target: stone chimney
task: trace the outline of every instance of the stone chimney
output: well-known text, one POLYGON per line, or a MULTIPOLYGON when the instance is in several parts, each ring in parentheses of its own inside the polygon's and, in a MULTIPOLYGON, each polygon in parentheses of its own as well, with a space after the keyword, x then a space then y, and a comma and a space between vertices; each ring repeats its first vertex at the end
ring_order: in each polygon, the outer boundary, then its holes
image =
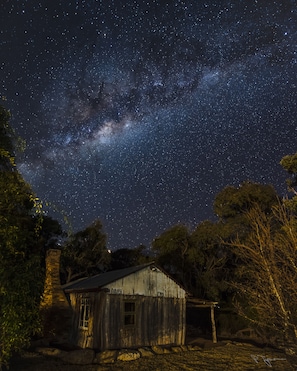
POLYGON ((64 308, 65 306, 69 306, 67 299, 61 286, 60 279, 60 262, 61 250, 55 249, 51 249, 47 251, 46 260, 46 275, 44 289, 43 298, 41 304, 41 308, 54 307, 59 307, 64 308))
POLYGON ((48 339, 57 342, 67 342, 68 334, 70 329, 71 317, 71 309, 68 301, 60 283, 60 262, 61 250, 55 249, 51 249, 47 251, 46 260, 46 273, 43 296, 40 306, 43 324, 43 336, 48 339))

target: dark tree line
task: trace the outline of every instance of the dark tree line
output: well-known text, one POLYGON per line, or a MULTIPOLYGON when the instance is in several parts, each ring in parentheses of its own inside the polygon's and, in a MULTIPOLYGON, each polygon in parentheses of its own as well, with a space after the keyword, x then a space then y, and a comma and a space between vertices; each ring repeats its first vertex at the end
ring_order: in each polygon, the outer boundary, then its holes
POLYGON ((240 259, 228 245, 236 238, 245 240, 250 233, 251 227, 246 213, 256 205, 264 212, 269 212, 274 205, 278 204, 279 199, 273 187, 249 182, 245 182, 238 187, 228 186, 217 195, 214 202, 214 211, 217 217, 217 222, 203 221, 191 232, 186 226, 180 225, 174 226, 153 241, 152 247, 157 262, 177 278, 189 292, 201 298, 216 300, 225 300, 230 294, 230 288, 228 283, 236 274, 240 259))

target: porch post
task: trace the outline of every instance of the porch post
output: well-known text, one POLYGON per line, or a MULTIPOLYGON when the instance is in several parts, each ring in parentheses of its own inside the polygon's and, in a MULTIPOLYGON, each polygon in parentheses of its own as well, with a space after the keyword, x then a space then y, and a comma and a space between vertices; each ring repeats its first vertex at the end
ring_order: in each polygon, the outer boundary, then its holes
POLYGON ((212 337, 213 343, 217 343, 216 326, 215 322, 214 309, 215 305, 213 303, 211 306, 211 317, 212 333, 212 337))

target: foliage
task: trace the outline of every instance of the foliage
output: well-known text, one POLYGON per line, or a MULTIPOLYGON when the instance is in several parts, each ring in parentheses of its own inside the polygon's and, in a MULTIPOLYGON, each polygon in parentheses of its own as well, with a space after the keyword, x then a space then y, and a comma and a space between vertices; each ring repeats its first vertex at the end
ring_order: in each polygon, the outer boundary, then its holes
POLYGON ((274 335, 275 339, 281 339, 285 342, 290 341, 296 342, 297 332, 297 316, 296 312, 297 298, 296 282, 297 278, 297 267, 296 263, 297 253, 297 220, 295 216, 286 210, 284 206, 280 205, 273 208, 273 214, 268 215, 257 206, 247 212, 247 216, 252 230, 247 240, 242 242, 238 237, 231 245, 234 252, 244 263, 241 267, 241 279, 233 282, 233 286, 237 290, 239 298, 243 298, 247 302, 244 306, 237 301, 237 308, 240 314, 248 319, 272 341, 274 335), (275 228, 276 224, 280 228, 275 228))
POLYGON ((66 237, 64 232, 63 231, 61 226, 58 221, 53 219, 52 217, 43 215, 42 217, 40 235, 41 243, 44 248, 44 250, 47 250, 51 248, 55 248, 61 244, 61 238, 62 240, 65 236, 66 237))
POLYGON ((155 254, 156 262, 172 275, 176 279, 193 295, 208 299, 215 300, 220 296, 220 290, 222 290, 222 285, 220 281, 221 272, 225 263, 225 256, 220 251, 220 238, 218 234, 219 226, 215 223, 207 221, 202 223, 191 233, 185 225, 177 225, 171 228, 166 231, 153 241, 152 249, 155 254))
POLYGON ((113 270, 127 268, 129 267, 138 265, 143 264, 152 260, 147 253, 146 248, 143 244, 133 249, 125 248, 124 248, 111 252, 111 256, 110 269, 113 270))
POLYGON ((106 236, 103 230, 102 224, 100 220, 96 220, 87 228, 72 235, 66 243, 62 251, 61 266, 64 280, 67 282, 86 276, 97 274, 103 271, 107 270, 111 258, 106 246, 106 236))
POLYGON ((239 187, 229 186, 225 188, 215 197, 214 206, 214 211, 221 221, 227 225, 230 232, 227 232, 227 228, 225 228, 225 232, 229 233, 229 237, 233 237, 237 234, 245 234, 249 232, 248 222, 246 218, 246 212, 250 210, 255 204, 259 205, 260 209, 269 214, 272 206, 278 203, 279 199, 275 190, 272 186, 249 182, 243 182, 239 187))
POLYGON ((30 187, 23 179, 14 166, 13 151, 13 132, 9 128, 8 120, 9 114, 4 108, 0 107, 0 143, 1 147, 0 160, 0 319, 0 364, 6 363, 14 351, 18 351, 28 344, 31 335, 39 329, 39 302, 43 287, 43 278, 40 266, 40 250, 38 228, 39 219, 36 215, 34 208, 36 198, 30 187))
POLYGON ((4 107, 0 106, 0 170, 12 170, 15 166, 15 162, 14 153, 15 149, 23 150, 24 146, 24 141, 20 138, 16 136, 14 131, 9 124, 10 114, 4 107))
POLYGON ((222 298, 222 294, 227 288, 225 281, 225 267, 227 263, 228 253, 222 243, 222 239, 224 231, 224 226, 220 223, 215 223, 208 221, 204 221, 198 225, 192 234, 192 240, 193 246, 190 260, 192 264, 192 274, 194 278, 193 286, 195 287, 194 293, 199 297, 214 300, 219 300, 222 298))
POLYGON ((290 174, 297 174, 297 153, 296 153, 292 155, 287 155, 282 158, 280 162, 280 163, 285 170, 290 174))
POLYGON ((186 226, 182 225, 176 225, 169 229, 163 233, 153 241, 152 246, 152 250, 156 255, 156 262, 171 274, 177 279, 187 288, 187 264, 189 251, 191 247, 191 237, 189 232, 186 226))
MULTIPOLYGON (((1 319, 0 332, 0 341, 1 347, 0 364, 8 362, 13 352, 19 351, 28 345, 32 335, 40 330, 39 314, 39 302, 43 287, 40 269, 40 261, 38 255, 33 255, 29 257, 25 257, 21 254, 17 255, 17 251, 13 254, 5 254, 1 253, 1 264, 0 275, 1 279, 0 294, 0 315, 1 319)), ((4 243, 0 243, 2 252, 5 248, 4 243)))
POLYGON ((235 238, 246 239, 251 231, 250 223, 245 213, 257 204, 264 213, 271 213, 272 206, 278 204, 279 199, 272 186, 249 182, 245 182, 238 187, 229 186, 222 190, 215 198, 214 207, 215 213, 219 218, 218 222, 205 221, 200 223, 192 233, 185 225, 177 225, 170 228, 153 241, 152 248, 158 263, 184 285, 189 292, 201 298, 213 300, 221 300, 230 294, 230 287, 227 282, 234 279, 242 262, 226 244, 231 242, 235 238))
POLYGON ((219 220, 213 233, 221 241, 216 243, 217 247, 217 253, 224 256, 225 262, 221 270, 217 276, 217 281, 212 283, 216 287, 219 293, 221 290, 221 297, 225 296, 228 301, 234 294, 233 290, 228 283, 235 280, 241 280, 240 273, 241 268, 244 263, 239 256, 226 246, 235 239, 239 239, 243 242, 247 240, 252 230, 250 221, 246 214, 256 206, 264 213, 269 216, 272 212, 272 208, 279 203, 279 198, 275 190, 272 186, 249 182, 244 182, 239 187, 229 186, 223 189, 216 197, 214 203, 214 210, 219 218, 219 220))
POLYGON ((290 177, 286 180, 287 186, 288 186, 288 190, 293 194, 293 197, 289 199, 284 200, 285 205, 289 208, 295 212, 297 212, 297 191, 295 188, 297 185, 297 153, 296 153, 292 155, 287 155, 282 158, 280 162, 281 166, 287 171, 290 177))
POLYGON ((14 152, 13 139, 13 132, 9 124, 10 114, 4 107, 0 106, 0 168, 8 170, 15 165, 14 163, 13 150, 14 152))

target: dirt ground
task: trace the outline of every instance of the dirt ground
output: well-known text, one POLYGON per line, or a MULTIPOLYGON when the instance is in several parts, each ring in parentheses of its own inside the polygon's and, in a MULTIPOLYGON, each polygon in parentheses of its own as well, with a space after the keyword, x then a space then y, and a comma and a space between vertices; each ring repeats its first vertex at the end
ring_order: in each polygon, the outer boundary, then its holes
POLYGON ((258 347, 251 344, 228 341, 221 341, 216 344, 202 339, 196 339, 193 344, 201 346, 201 350, 189 351, 178 353, 173 353, 141 358, 135 361, 125 362, 118 361, 113 364, 103 365, 92 365, 84 366, 64 364, 61 360, 50 357, 41 356, 33 352, 27 352, 20 358, 14 360, 9 370, 14 371, 117 371, 211 371, 223 370, 230 371, 272 370, 285 371, 296 371, 297 369, 290 364, 290 361, 285 354, 274 349, 265 347, 258 347))

